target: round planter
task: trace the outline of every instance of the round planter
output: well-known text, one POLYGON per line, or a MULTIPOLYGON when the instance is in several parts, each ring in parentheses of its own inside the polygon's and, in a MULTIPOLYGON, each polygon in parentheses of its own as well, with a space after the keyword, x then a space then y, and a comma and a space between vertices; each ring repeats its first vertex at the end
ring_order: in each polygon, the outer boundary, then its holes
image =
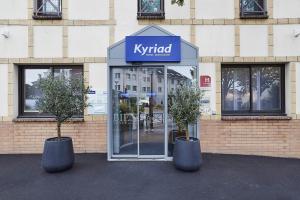
POLYGON ((56 172, 64 171, 68 169, 73 168, 72 167, 74 163, 74 153, 72 139, 68 137, 63 137, 59 139, 57 137, 55 138, 50 138, 45 141, 43 154, 42 157, 42 166, 45 170, 46 171, 51 173, 56 172))
POLYGON ((202 163, 202 160, 200 147, 200 143, 198 139, 190 137, 190 141, 186 141, 185 137, 178 137, 180 138, 176 138, 174 148, 173 157, 173 161, 176 168, 185 171, 198 171, 202 163))

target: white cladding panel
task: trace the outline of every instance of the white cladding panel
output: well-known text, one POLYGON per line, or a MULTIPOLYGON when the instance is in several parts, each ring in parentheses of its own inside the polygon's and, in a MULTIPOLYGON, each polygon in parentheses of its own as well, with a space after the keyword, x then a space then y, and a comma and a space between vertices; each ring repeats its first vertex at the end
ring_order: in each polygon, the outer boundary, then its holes
POLYGON ((274 56, 300 56, 300 36, 296 37, 294 31, 296 30, 300 31, 300 25, 275 25, 274 28, 274 56))
POLYGON ((69 19, 80 20, 104 20, 109 18, 109 0, 72 0, 68 1, 68 9, 69 19))
POLYGON ((75 26, 73 27, 69 27, 69 34, 68 43, 69 57, 106 57, 107 53, 107 48, 109 45, 109 27, 107 26, 75 26))
POLYGON ((234 56, 235 52, 235 35, 234 26, 230 25, 205 25, 203 26, 196 26, 196 44, 199 48, 199 55, 202 56, 234 56))
POLYGON ((256 57, 263 56, 268 56, 268 27, 266 26, 247 25, 245 26, 240 26, 240 55, 243 57, 247 57, 252 56, 256 57))
POLYGON ((167 0, 166 2, 165 0, 165 15, 166 19, 189 19, 190 17, 190 1, 185 1, 185 2, 183 6, 179 6, 176 4, 171 5, 171 0, 167 0))
POLYGON ((273 14, 274 18, 300 18, 300 0, 273 0, 273 14))
POLYGON ((181 36, 181 38, 189 42, 190 40, 190 26, 188 25, 183 26, 179 25, 164 25, 160 26, 164 29, 165 29, 171 33, 176 35, 177 36, 181 36))
POLYGON ((0 0, 0 20, 3 19, 27 19, 28 17, 28 11, 27 0, 0 0))
POLYGON ((40 58, 47 57, 45 58, 62 57, 63 55, 63 28, 60 26, 35 26, 34 29, 34 57, 40 58))
POLYGON ((28 30, 27 26, 0 26, 0 32, 2 33, 3 31, 8 32, 9 36, 10 37, 6 38, 1 35, 0 36, 0 58, 23 58, 28 57, 28 30))
MULTIPOLYGON (((133 25, 137 25, 138 24, 137 19, 137 1, 135 0, 125 1, 127 0, 115 0, 114 4, 115 6, 115 16, 117 23, 116 29, 117 27, 121 25, 124 25, 130 27, 127 29, 130 29, 133 25)), ((132 29, 131 31, 133 31, 132 29)))
POLYGON ((107 91, 107 64, 105 63, 93 63, 89 64, 89 85, 94 89, 98 89, 107 91))
POLYGON ((6 64, 0 64, 0 98, 0 116, 7 116, 8 114, 8 65, 6 64))
POLYGON ((235 15, 234 4, 234 0, 196 0, 196 18, 199 19, 233 19, 235 15))

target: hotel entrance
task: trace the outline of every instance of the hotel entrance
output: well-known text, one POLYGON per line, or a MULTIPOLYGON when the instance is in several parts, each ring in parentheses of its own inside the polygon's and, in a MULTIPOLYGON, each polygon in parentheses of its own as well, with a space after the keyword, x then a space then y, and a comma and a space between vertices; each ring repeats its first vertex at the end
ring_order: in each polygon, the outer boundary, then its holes
MULTIPOLYGON (((197 48, 179 38, 177 45, 172 40, 176 37, 156 26, 149 26, 134 35, 139 41, 142 37, 143 41, 133 47, 133 51, 142 55, 143 57, 136 58, 136 54, 128 55, 128 48, 129 44, 124 40, 119 42, 109 48, 108 57, 109 68, 108 72, 109 98, 108 96, 109 107, 108 130, 108 160, 172 160, 173 146, 177 133, 177 127, 172 118, 168 113, 168 107, 171 103, 169 99, 170 95, 174 94, 176 87, 181 84, 189 85, 198 83, 197 48), (179 56, 179 60, 171 61, 175 57, 169 58, 176 45, 179 47, 176 52, 179 56), (157 55, 164 55, 163 59, 155 57, 157 55), (161 38, 165 39, 166 45, 162 44, 161 38), (147 47, 149 47, 154 40, 153 49, 147 47), (152 56, 150 59, 146 57, 145 56, 152 56), (171 59, 166 61, 164 59, 171 59)), ((198 137, 198 124, 190 124, 189 129, 191 136, 198 137)))

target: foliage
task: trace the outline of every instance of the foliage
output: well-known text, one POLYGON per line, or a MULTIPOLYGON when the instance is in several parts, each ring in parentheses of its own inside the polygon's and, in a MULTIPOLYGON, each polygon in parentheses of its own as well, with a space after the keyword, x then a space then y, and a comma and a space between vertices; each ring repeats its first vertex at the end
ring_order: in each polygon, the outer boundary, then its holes
POLYGON ((196 123, 197 120, 200 114, 200 106, 201 100, 203 95, 199 88, 195 85, 184 85, 182 84, 177 87, 175 91, 169 95, 169 100, 168 102, 169 106, 169 111, 178 127, 180 133, 181 132, 185 129, 186 136, 186 140, 189 141, 189 138, 188 125, 196 123))
POLYGON ((85 87, 83 80, 84 79, 76 77, 68 78, 63 75, 56 77, 51 73, 45 78, 39 78, 39 88, 41 89, 42 93, 41 97, 38 98, 37 105, 37 109, 41 112, 47 113, 53 115, 57 122, 57 130, 58 138, 61 138, 61 134, 60 127, 61 129, 61 124, 69 119, 73 116, 83 114, 84 109, 88 106, 87 101, 87 95, 89 91, 89 87, 85 87))
POLYGON ((173 4, 177 4, 179 6, 183 6, 184 4, 184 0, 171 0, 172 5, 173 4))

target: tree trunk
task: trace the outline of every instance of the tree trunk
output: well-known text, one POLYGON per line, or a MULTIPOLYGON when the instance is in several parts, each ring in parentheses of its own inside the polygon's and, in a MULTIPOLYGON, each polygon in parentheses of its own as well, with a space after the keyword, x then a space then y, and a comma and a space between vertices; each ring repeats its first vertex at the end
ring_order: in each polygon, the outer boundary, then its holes
POLYGON ((189 136, 188 123, 186 126, 186 140, 189 141, 189 137, 191 136, 189 136))
POLYGON ((57 122, 57 133, 58 139, 61 139, 61 123, 59 122, 57 122))

